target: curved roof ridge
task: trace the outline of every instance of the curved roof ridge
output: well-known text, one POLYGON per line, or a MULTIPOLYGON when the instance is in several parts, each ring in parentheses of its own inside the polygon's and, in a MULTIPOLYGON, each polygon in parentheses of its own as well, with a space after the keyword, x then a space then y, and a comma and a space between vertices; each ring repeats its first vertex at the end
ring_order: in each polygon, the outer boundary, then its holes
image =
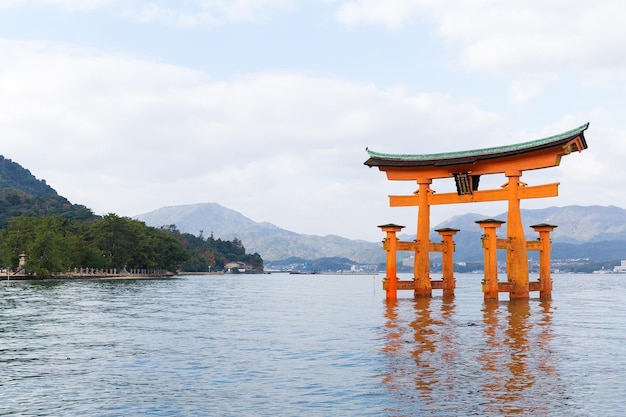
POLYGON ((396 154, 382 153, 366 149, 371 158, 385 160, 420 161, 430 161, 454 159, 469 157, 478 157, 496 154, 525 152, 524 151, 548 146, 552 146, 557 142, 580 136, 582 140, 585 150, 587 146, 582 134, 588 127, 590 123, 586 123, 576 128, 556 135, 527 142, 503 146, 470 150, 444 153, 426 154, 396 154))

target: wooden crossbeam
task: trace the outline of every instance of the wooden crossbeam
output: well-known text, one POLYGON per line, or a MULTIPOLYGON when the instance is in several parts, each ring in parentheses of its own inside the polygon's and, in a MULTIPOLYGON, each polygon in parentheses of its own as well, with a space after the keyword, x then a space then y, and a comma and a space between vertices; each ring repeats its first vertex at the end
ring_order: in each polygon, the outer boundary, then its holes
MULTIPOLYGON (((514 291, 512 282, 498 282, 498 292, 510 292, 514 291)), ((529 287, 528 290, 533 292, 542 290, 542 283, 539 281, 531 281, 527 283, 529 287)))
POLYGON ((496 239, 496 248, 498 249, 502 249, 506 250, 511 249, 511 241, 508 239, 496 239))
MULTIPOLYGON (((475 191, 471 194, 460 195, 456 193, 428 194, 428 200, 429 205, 455 204, 477 202, 502 201, 508 200, 508 190, 504 188, 495 190, 479 190, 475 191)), ((518 191, 518 198, 523 199, 553 197, 558 196, 558 187, 559 183, 552 183, 543 185, 520 187, 518 191)), ((389 196, 391 207, 418 206, 418 194, 403 196, 389 196)))
MULTIPOLYGON (((538 251, 542 250, 542 246, 540 241, 538 240, 534 240, 530 241, 526 241, 526 248, 527 250, 538 251)), ((497 249, 510 249, 511 245, 509 240, 507 239, 497 239, 496 241, 497 249)))
POLYGON ((531 250, 538 251, 542 250, 542 245, 540 241, 538 240, 534 240, 532 241, 527 241, 526 244, 527 246, 527 250, 531 250))
MULTIPOLYGON (((397 290, 415 290, 415 280, 397 280, 397 290)), ((432 289, 444 289, 444 280, 430 280, 432 289)), ((387 290, 388 286, 388 280, 383 280, 383 290, 387 290)))
MULTIPOLYGON (((413 241, 412 242, 404 241, 398 241, 396 247, 397 251, 411 251, 413 252, 417 250, 417 242, 413 241)), ((429 252, 444 252, 444 244, 436 242, 429 242, 429 252)), ((387 242, 383 242, 383 249, 386 250, 387 248, 387 242)))

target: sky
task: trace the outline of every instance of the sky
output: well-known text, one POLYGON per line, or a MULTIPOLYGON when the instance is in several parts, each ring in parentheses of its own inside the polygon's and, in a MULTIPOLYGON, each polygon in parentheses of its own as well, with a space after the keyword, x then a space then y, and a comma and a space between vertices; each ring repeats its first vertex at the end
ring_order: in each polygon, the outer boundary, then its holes
MULTIPOLYGON (((378 241, 384 237, 377 225, 393 222, 416 230, 417 207, 390 208, 387 195, 411 194, 418 188, 414 182, 388 181, 382 171, 364 166, 368 149, 386 153, 419 154, 449 152, 512 144, 551 136, 590 122, 586 135, 589 149, 563 158, 559 167, 525 172, 521 179, 529 185, 560 182, 559 197, 522 201, 522 209, 572 205, 613 205, 626 208, 626 105, 626 1, 530 0, 521 3, 496 0, 152 0, 0 0, 0 155, 17 162, 75 204, 83 204, 98 214, 114 213, 130 217, 168 206, 215 202, 259 222, 267 222, 298 233, 378 241)), ((431 207, 431 225, 468 212, 493 216, 506 211, 506 202, 431 207)), ((440 193, 454 190, 453 180, 435 180, 430 188, 440 193)), ((480 181, 497 187, 507 181, 502 175, 480 181)))

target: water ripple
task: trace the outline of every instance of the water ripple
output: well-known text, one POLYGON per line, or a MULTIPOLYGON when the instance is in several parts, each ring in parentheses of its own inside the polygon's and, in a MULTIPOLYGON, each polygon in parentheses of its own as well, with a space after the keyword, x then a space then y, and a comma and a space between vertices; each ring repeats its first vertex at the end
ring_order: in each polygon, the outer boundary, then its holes
POLYGON ((193 276, 164 280, 0 282, 0 415, 15 416, 363 416, 563 415, 574 416, 619 415, 626 404, 621 391, 626 380, 625 285, 621 276, 556 275, 553 301, 506 301, 483 303, 479 276, 458 276, 457 297, 414 300, 409 297, 386 303, 379 279, 366 276, 242 276, 214 277, 193 276))

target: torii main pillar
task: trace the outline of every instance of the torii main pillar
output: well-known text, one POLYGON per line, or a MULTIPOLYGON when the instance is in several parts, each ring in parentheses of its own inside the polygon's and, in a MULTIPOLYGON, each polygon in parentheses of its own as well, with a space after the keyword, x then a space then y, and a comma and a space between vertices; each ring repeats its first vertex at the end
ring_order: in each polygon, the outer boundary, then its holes
POLYGON ((423 296, 432 296, 432 288, 430 274, 430 242, 429 238, 430 224, 430 211, 429 194, 431 191, 429 187, 432 182, 431 178, 418 178, 419 189, 417 193, 418 197, 418 214, 416 248, 414 259, 414 277, 415 285, 414 294, 416 297, 423 296))
POLYGON ((528 261, 525 236, 521 216, 521 211, 519 191, 521 184, 519 179, 522 175, 522 172, 518 170, 506 170, 504 174, 508 179, 507 187, 508 195, 507 234, 508 244, 506 262, 506 267, 508 279, 512 286, 512 290, 510 293, 510 298, 529 298, 528 280, 529 282, 528 261))
POLYGON ((559 166, 562 157, 576 151, 580 152, 588 147, 583 133, 589 126, 585 125, 557 135, 520 144, 468 151, 425 155, 387 154, 367 150, 370 157, 364 164, 371 167, 375 166, 386 173, 388 180, 416 181, 419 188, 413 195, 390 196, 390 206, 418 206, 417 236, 414 248, 415 253, 413 290, 416 297, 431 296, 430 264, 429 253, 432 247, 429 239, 430 225, 430 210, 432 205, 496 201, 508 201, 507 239, 503 247, 507 250, 506 265, 510 298, 529 298, 527 246, 521 218, 520 199, 554 197, 558 195, 558 183, 529 186, 519 180, 524 171, 559 166), (478 190, 480 176, 503 173, 507 180, 501 189, 478 190), (434 179, 454 178, 458 192, 437 194, 430 188, 434 179))

